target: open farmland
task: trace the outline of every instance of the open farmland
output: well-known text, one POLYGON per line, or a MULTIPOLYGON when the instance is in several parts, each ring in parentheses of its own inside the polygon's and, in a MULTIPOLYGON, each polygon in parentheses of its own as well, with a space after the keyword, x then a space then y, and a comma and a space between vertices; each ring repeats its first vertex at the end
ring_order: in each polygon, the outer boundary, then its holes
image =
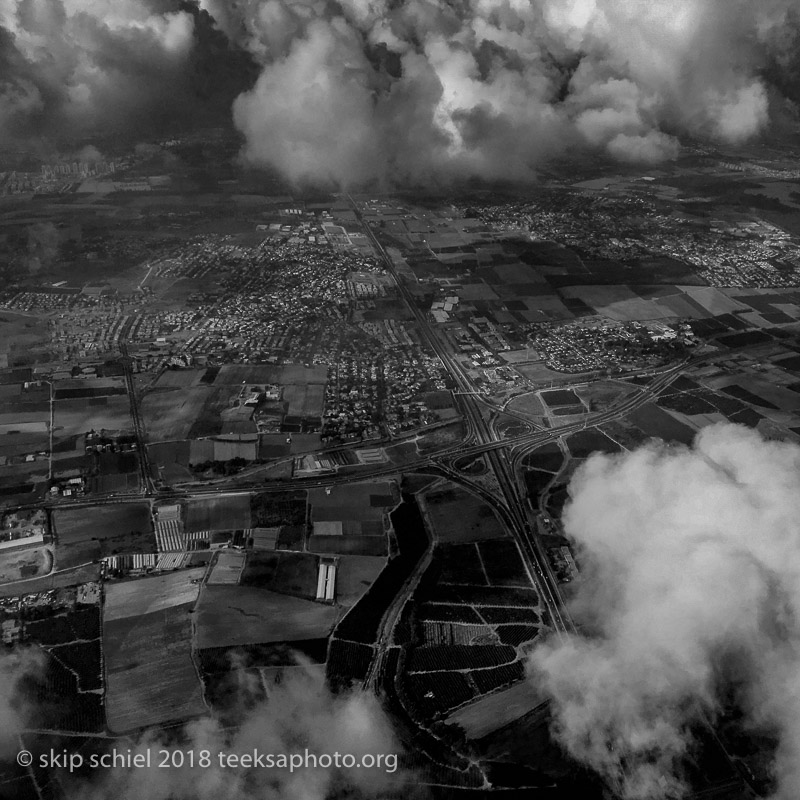
POLYGON ((247 560, 240 581, 241 585, 262 588, 274 592, 312 599, 316 596, 319 558, 308 553, 273 551, 255 551, 247 554, 247 560))
POLYGON ((142 417, 149 442, 154 442, 185 439, 204 407, 207 399, 213 391, 207 387, 199 386, 188 390, 175 390, 150 392, 146 393, 140 403, 142 417))
POLYGON ((199 587, 192 581, 201 579, 205 571, 204 567, 192 568, 147 578, 107 583, 105 596, 104 619, 106 623, 111 621, 160 612, 172 606, 185 604, 195 601, 199 587))
POLYGON ((324 384, 302 384, 286 386, 283 393, 283 400, 288 403, 288 414, 303 417, 318 417, 322 415, 324 399, 324 384))
POLYGON ((37 722, 42 728, 75 732, 100 732, 104 730, 102 664, 100 634, 100 611, 97 605, 80 603, 73 608, 61 609, 53 615, 53 608, 37 608, 29 611, 24 626, 24 640, 27 646, 37 647, 45 651, 40 670, 28 676, 20 686, 22 697, 35 703, 37 710, 37 722))
POLYGON ((313 533, 308 540, 308 550, 320 553, 371 556, 383 556, 387 554, 388 543, 385 528, 385 515, 399 500, 395 487, 390 482, 377 482, 337 486, 332 487, 330 495, 320 489, 309 490, 313 533))
POLYGON ((576 394, 571 390, 550 390, 541 393, 542 400, 551 408, 561 406, 580 405, 580 401, 576 394))
POLYGON ((54 435, 59 438, 83 434, 91 430, 130 431, 134 428, 130 415, 130 403, 127 396, 112 396, 100 398, 56 400, 54 404, 54 435))
POLYGON ((337 602, 344 607, 350 607, 358 601, 375 581, 387 562, 386 558, 369 556, 352 555, 339 558, 336 580, 336 596, 337 602))
POLYGON ((567 443, 571 453, 574 458, 584 458, 594 452, 614 453, 620 451, 620 446, 614 441, 610 439, 597 428, 589 428, 577 432, 571 435, 567 439, 567 443))
POLYGON ((225 495, 209 498, 193 499, 188 501, 185 510, 185 529, 187 533, 200 531, 248 529, 252 527, 250 507, 250 496, 246 494, 239 495, 225 495))
POLYGON ((250 512, 252 519, 252 527, 273 527, 285 525, 297 526, 305 524, 306 516, 307 494, 304 490, 289 491, 282 492, 267 492, 250 496, 249 503, 250 512))
POLYGON ((437 540, 442 543, 457 542, 466 542, 502 538, 507 535, 491 507, 479 498, 454 484, 446 484, 444 488, 440 488, 428 493, 425 497, 425 507, 437 540))
POLYGON ((106 709, 109 728, 115 732, 123 732, 189 718, 205 713, 201 687, 191 657, 191 602, 180 605, 171 605, 159 611, 105 622, 103 635, 107 682, 106 709))
POLYGON ((357 483, 331 487, 330 494, 323 489, 313 489, 309 491, 309 502, 312 507, 312 519, 316 521, 329 520, 380 520, 386 512, 398 503, 400 499, 394 485, 388 482, 377 482, 373 483, 357 483))
POLYGON ((175 370, 171 369, 166 369, 158 378, 155 384, 158 389, 171 388, 187 389, 198 385, 207 371, 203 369, 198 370, 186 369, 175 370))
POLYGON ((245 555, 243 552, 236 550, 224 550, 216 552, 212 557, 212 565, 206 579, 207 585, 237 585, 244 567, 245 555))
POLYGON ((0 367, 4 367, 18 357, 31 354, 36 348, 45 346, 48 338, 47 320, 25 314, 15 312, 4 309, 0 315, 0 367))
POLYGON ((404 673, 398 677, 399 699, 411 717, 421 722, 436 720, 477 698, 522 681, 528 646, 538 637, 543 626, 538 596, 523 574, 523 565, 512 541, 492 541, 473 544, 437 545, 430 563, 420 580, 412 599, 408 601, 394 630, 394 642, 406 648, 404 673), (516 579, 519 575, 519 588, 501 585, 516 579))
POLYGON ((626 418, 632 422, 648 436, 660 438, 667 442, 674 441, 689 445, 694 438, 695 431, 682 423, 653 403, 647 403, 628 414, 626 418))
POLYGON ((289 364, 285 365, 261 365, 229 364, 222 367, 214 380, 214 385, 231 385, 239 387, 243 383, 261 384, 276 383, 281 385, 300 384, 324 384, 327 380, 327 368, 321 365, 310 367, 289 364))
POLYGON ((194 716, 204 713, 201 688, 191 657, 191 609, 199 587, 191 582, 203 576, 204 568, 196 568, 150 578, 107 584, 104 614, 103 637, 107 682, 107 716, 110 729, 118 733, 194 716))
POLYGON ((53 526, 56 542, 56 569, 63 569, 97 560, 108 555, 127 553, 155 553, 156 543, 151 526, 149 508, 146 503, 126 503, 117 505, 94 506, 78 509, 57 509, 53 514, 53 526))
POLYGON ((532 681, 521 681, 506 689, 482 697, 450 714, 446 721, 463 729, 469 739, 479 739, 525 715, 543 703, 546 699, 538 693, 532 681))
POLYGON ((250 586, 220 586, 203 586, 196 608, 196 643, 199 648, 225 647, 255 643, 291 641, 323 638, 329 635, 336 621, 338 612, 335 607, 250 586))

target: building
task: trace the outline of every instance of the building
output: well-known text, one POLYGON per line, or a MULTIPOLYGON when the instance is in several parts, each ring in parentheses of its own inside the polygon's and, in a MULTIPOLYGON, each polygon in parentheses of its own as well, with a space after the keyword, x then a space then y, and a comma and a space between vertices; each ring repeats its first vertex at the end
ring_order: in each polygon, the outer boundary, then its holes
POLYGON ((318 573, 318 580, 316 594, 316 600, 322 602, 331 603, 335 603, 335 586, 337 566, 335 559, 321 559, 319 564, 318 573))

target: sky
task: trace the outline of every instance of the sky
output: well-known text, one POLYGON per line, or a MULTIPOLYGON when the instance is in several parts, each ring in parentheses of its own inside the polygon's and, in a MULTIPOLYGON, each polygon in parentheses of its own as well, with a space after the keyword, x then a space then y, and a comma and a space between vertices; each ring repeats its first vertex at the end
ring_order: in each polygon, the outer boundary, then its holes
POLYGON ((526 180, 546 158, 578 151, 598 152, 622 162, 653 164, 676 157, 682 139, 735 145, 750 141, 794 112, 799 0, 459 0, 195 0, 0 0, 0 138, 10 142, 87 137, 97 130, 148 139, 165 131, 213 123, 233 123, 244 137, 243 161, 275 168, 291 181, 342 184, 376 181, 384 184, 442 182, 468 178, 526 180))

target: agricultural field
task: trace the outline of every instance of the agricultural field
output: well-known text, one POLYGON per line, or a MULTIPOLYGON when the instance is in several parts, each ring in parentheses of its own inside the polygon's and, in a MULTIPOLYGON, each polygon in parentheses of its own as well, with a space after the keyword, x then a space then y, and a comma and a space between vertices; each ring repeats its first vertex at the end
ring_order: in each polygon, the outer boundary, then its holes
POLYGON ((78 399, 56 400, 54 404, 54 435, 57 439, 86 433, 91 430, 97 431, 104 429, 108 432, 129 432, 133 430, 133 424, 130 415, 130 403, 127 396, 111 396, 88 399, 78 399))
POLYGON ((196 600, 199 586, 193 582, 201 579, 205 572, 205 567, 197 567, 141 579, 108 582, 106 586, 104 612, 104 623, 126 618, 161 612, 175 605, 185 605, 196 600))
POLYGON ((244 568, 246 554, 237 550, 223 550, 215 553, 212 557, 212 563, 206 578, 206 585, 237 585, 244 568))
POLYGON ((324 638, 328 636, 336 622, 339 611, 335 607, 250 586, 203 586, 195 611, 196 645, 200 648, 225 647, 256 643, 281 642, 324 638))
POLYGON ((188 391, 174 389, 159 391, 150 391, 144 394, 140 402, 140 410, 149 442, 156 442, 186 439, 204 409, 207 400, 214 391, 208 387, 200 385, 188 391))
POLYGON ((40 348, 44 350, 49 339, 47 321, 41 318, 4 309, 0 315, 0 368, 5 368, 14 363, 33 363, 33 356, 40 348))
POLYGON ((195 568, 144 579, 107 583, 103 620, 103 649, 105 658, 107 682, 106 708, 109 728, 116 732, 124 732, 199 715, 205 712, 201 689, 191 657, 192 618, 190 613, 198 591, 197 581, 204 575, 204 568, 195 568))
POLYGON ((305 384, 284 386, 283 399, 288 405, 287 413, 292 416, 305 417, 321 417, 323 409, 325 384, 305 384))
POLYGON ((572 390, 550 390, 541 392, 541 398, 547 405, 550 408, 561 406, 568 406, 581 405, 579 398, 572 390))
POLYGON ((287 679, 316 675, 321 683, 323 676, 327 645, 327 639, 311 640, 201 649, 196 654, 198 666, 201 672, 206 702, 220 717, 223 724, 240 725, 243 714, 256 705, 266 701, 271 691, 287 679))
POLYGON ((252 524, 243 527, 274 527, 287 525, 292 526, 300 526, 306 523, 307 493, 303 490, 291 490, 279 492, 267 492, 251 495, 249 501, 249 506, 252 524))
POLYGON ((179 441, 171 441, 148 445, 147 449, 150 462, 157 470, 160 477, 168 484, 193 480, 194 476, 188 467, 190 460, 190 440, 181 440, 179 441))
POLYGON ((275 406, 276 411, 299 417, 319 417, 322 412, 325 385, 327 381, 327 368, 323 366, 309 368, 298 365, 273 366, 267 365, 226 365, 220 368, 204 370, 181 370, 164 372, 142 394, 141 409, 149 441, 156 442, 217 435, 224 432, 256 432, 256 424, 251 420, 252 410, 238 405, 244 388, 279 383, 283 388, 283 400, 275 406))
POLYGON ((559 471, 563 465, 564 461, 564 454, 557 442, 550 442, 534 450, 527 455, 523 462, 524 466, 531 468, 549 471, 554 473, 559 471))
POLYGON ((428 548, 428 538, 424 522, 417 502, 411 496, 404 496, 404 500, 391 514, 392 524, 397 536, 400 553, 389 561, 363 595, 338 624, 335 633, 337 638, 369 645, 375 643, 382 618, 428 548))
POLYGON ((198 386, 206 373, 205 369, 194 370, 192 369, 166 369, 158 378, 155 382, 154 386, 159 389, 187 389, 193 387, 198 386))
POLYGON ((397 679, 399 699, 411 717, 421 722, 446 718, 455 709, 466 705, 483 695, 490 695, 522 681, 527 650, 545 625, 538 596, 527 579, 519 553, 511 551, 507 545, 517 548, 512 541, 438 546, 410 601, 405 605, 394 631, 394 641, 406 649, 404 672, 397 679), (519 587, 504 586, 512 572, 519 587))
POLYGON ((309 491, 309 502, 312 508, 312 519, 316 521, 349 519, 354 520, 380 520, 387 511, 396 505, 400 500, 397 490, 393 483, 383 481, 347 484, 331 487, 329 495, 325 489, 313 489, 309 491))
POLYGON ((567 444, 570 452, 573 458, 584 458, 595 452, 599 452, 610 453, 619 452, 621 448, 617 442, 610 439, 597 428, 587 428, 571 435, 567 437, 567 444))
POLYGON ((457 725, 464 731, 468 739, 480 739, 522 717, 541 705, 545 699, 536 689, 532 681, 522 680, 503 690, 482 697, 450 714, 446 719, 447 724, 457 725))
MULTIPOLYGON (((255 587, 283 594, 314 600, 316 593, 319 564, 319 558, 309 553, 303 553, 279 551, 257 551, 248 553, 246 563, 239 582, 243 586, 255 587)), ((337 578, 337 584, 341 579, 340 574, 337 578)))
POLYGON ((376 535, 346 534, 336 535, 329 535, 313 534, 308 537, 307 544, 307 550, 322 555, 334 555, 372 557, 380 557, 388 555, 388 540, 386 534, 376 535))
POLYGON ((236 495, 223 495, 206 498, 198 498, 187 501, 184 510, 184 528, 187 533, 203 531, 248 529, 254 527, 263 527, 260 523, 256 525, 252 524, 250 507, 251 499, 247 493, 236 495))
POLYGON ((295 364, 279 365, 261 365, 229 364, 222 367, 213 381, 213 385, 229 385, 239 387, 244 383, 251 384, 266 384, 275 383, 284 386, 298 384, 324 384, 327 380, 327 367, 320 365, 309 367, 295 364))
POLYGON ((369 556, 353 555, 339 557, 336 581, 336 599, 338 604, 345 608, 353 606, 365 593, 374 582, 387 563, 386 558, 369 556))
POLYGON ((660 438, 667 442, 675 441, 689 445, 694 438, 695 431, 677 420, 667 412, 654 403, 647 403, 629 413, 626 418, 643 432, 646 436, 660 438))
POLYGON ((190 615, 192 603, 165 606, 162 610, 135 616, 119 617, 105 622, 103 636, 107 681, 106 708, 108 726, 112 731, 120 733, 193 717, 206 713, 200 684, 191 657, 192 619, 190 615))
POLYGON ((75 732, 101 732, 105 729, 102 694, 103 684, 100 632, 100 608, 94 603, 73 603, 54 611, 53 607, 29 608, 24 613, 23 643, 42 649, 45 655, 41 672, 27 677, 23 683, 21 696, 36 704, 38 717, 37 722, 41 728, 75 732))
POLYGON ((52 523, 56 544, 55 548, 56 568, 60 570, 94 561, 109 555, 125 553, 150 553, 156 551, 156 543, 151 524, 149 506, 145 503, 126 503, 117 505, 94 506, 78 509, 57 509, 53 512, 52 523))
POLYGON ((448 483, 443 487, 427 493, 424 500, 427 516, 431 523, 436 540, 441 543, 465 542, 504 538, 507 534, 491 507, 478 497, 455 485, 448 483))
POLYGON ((523 587, 527 588, 531 586, 530 578, 524 565, 515 541, 508 540, 504 541, 482 541, 477 544, 483 565, 491 586, 523 587))
POLYGON ((326 664, 326 676, 329 683, 334 690, 351 687, 356 681, 361 682, 366 677, 375 654, 374 648, 368 645, 339 639, 335 637, 331 639, 326 664))
POLYGON ((508 410, 518 414, 536 417, 542 417, 545 413, 545 409, 543 404, 536 392, 530 392, 513 398, 507 405, 508 410))
POLYGON ((329 495, 324 489, 313 489, 309 491, 310 516, 312 523, 312 533, 308 541, 308 549, 314 552, 329 554, 380 556, 387 555, 388 549, 385 520, 386 513, 400 501, 396 486, 389 482, 369 482, 365 483, 332 486, 329 495))

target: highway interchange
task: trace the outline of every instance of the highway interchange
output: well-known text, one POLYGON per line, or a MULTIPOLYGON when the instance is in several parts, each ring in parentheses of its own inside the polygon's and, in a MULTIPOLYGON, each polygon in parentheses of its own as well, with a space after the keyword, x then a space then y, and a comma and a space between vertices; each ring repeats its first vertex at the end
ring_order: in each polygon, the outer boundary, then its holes
POLYGON ((394 476, 400 473, 435 469, 439 474, 458 482, 480 496, 492 506, 519 546, 530 574, 548 611, 553 627, 558 635, 574 632, 575 628, 559 592, 558 585, 536 531, 540 510, 531 504, 524 481, 524 459, 532 450, 586 428, 618 419, 652 400, 689 365, 720 357, 718 352, 693 358, 653 374, 651 382, 602 412, 585 414, 581 421, 509 436, 501 436, 486 418, 502 410, 478 394, 463 366, 433 329, 426 315, 413 300, 407 287, 397 274, 393 262, 361 214, 357 204, 348 196, 357 216, 376 253, 394 280, 400 294, 416 321, 419 333, 447 370, 454 388, 453 395, 466 427, 464 438, 418 458, 339 473, 266 481, 259 474, 264 468, 254 467, 232 479, 222 479, 204 484, 186 484, 167 489, 157 489, 148 461, 145 432, 139 411, 129 356, 123 339, 122 356, 140 458, 142 490, 47 502, 49 507, 69 507, 127 503, 147 497, 179 500, 212 495, 247 494, 255 490, 281 492, 289 488, 308 489, 394 476), (499 492, 490 490, 480 481, 458 469, 457 464, 481 456, 485 457, 489 471, 497 480, 499 492))

